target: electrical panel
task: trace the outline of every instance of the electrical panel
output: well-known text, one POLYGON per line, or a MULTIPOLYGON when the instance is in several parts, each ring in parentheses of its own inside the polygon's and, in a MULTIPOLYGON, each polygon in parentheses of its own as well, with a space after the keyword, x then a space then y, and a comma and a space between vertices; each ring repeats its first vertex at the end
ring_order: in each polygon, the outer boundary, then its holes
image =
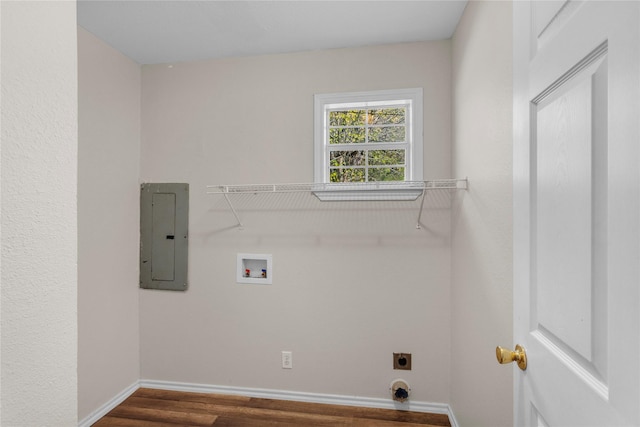
POLYGON ((188 240, 188 225, 189 185, 184 183, 146 183, 141 185, 140 214, 140 288, 150 289, 182 291, 187 290, 188 240))

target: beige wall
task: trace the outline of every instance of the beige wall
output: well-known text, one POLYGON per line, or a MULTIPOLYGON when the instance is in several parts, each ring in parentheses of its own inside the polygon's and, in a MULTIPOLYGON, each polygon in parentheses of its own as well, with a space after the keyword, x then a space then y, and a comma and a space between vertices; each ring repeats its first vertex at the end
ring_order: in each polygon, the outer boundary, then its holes
POLYGON ((512 426, 512 367, 497 365, 494 351, 495 345, 512 346, 512 341, 512 130, 512 19, 510 2, 470 1, 453 38, 453 176, 468 176, 470 180, 469 191, 457 197, 453 212, 451 321, 452 333, 451 402, 460 426, 512 426))
POLYGON ((245 230, 229 229, 234 220, 220 196, 205 195, 207 184, 238 184, 308 182, 313 180, 313 93, 424 87, 425 179, 450 176, 450 42, 436 42, 312 52, 143 67, 142 113, 142 180, 148 182, 188 182, 191 186, 190 217, 189 290, 185 293, 140 290, 141 363, 143 379, 387 398, 390 380, 401 377, 409 381, 415 401, 447 402, 449 398, 450 282, 449 210, 430 210, 423 218, 428 230, 415 230, 416 205, 408 211, 398 204, 376 204, 374 213, 358 209, 309 210, 308 200, 282 196, 240 200, 245 230), (235 284, 236 253, 272 253, 274 269, 273 286, 235 284), (392 352, 412 352, 414 370, 401 373, 392 369, 392 352), (293 370, 280 368, 280 351, 293 350, 293 370))
POLYGON ((72 426, 77 424, 77 279, 76 275, 77 255, 77 124, 78 114, 77 93, 76 2, 4 2, 0 3, 2 40, 1 55, 2 93, 1 97, 2 127, 1 196, 2 202, 1 229, 1 331, 2 340, 0 373, 2 416, 2 426, 72 426))
POLYGON ((82 419, 139 379, 138 276, 139 236, 140 110, 141 69, 139 65, 113 49, 82 28, 78 28, 79 74, 78 78, 79 100, 78 261, 78 362, 79 418, 82 419))

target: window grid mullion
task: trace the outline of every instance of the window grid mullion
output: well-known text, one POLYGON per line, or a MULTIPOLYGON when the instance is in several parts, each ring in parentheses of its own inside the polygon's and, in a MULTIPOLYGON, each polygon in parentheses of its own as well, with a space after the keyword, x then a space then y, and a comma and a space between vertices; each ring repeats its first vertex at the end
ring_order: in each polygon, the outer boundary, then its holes
MULTIPOLYGON (((370 110, 368 108, 364 110, 365 112, 365 143, 368 144, 369 142, 369 112, 370 110)), ((368 177, 366 177, 366 181, 368 181, 368 177)))
MULTIPOLYGON (((328 129, 355 129, 364 127, 366 125, 328 125, 328 129)), ((383 127, 406 127, 406 124, 399 124, 395 123, 397 124, 371 124, 368 126, 372 128, 383 127)))
POLYGON ((328 152, 335 151, 343 151, 368 150, 389 150, 402 149, 406 150, 409 148, 409 144, 405 142, 403 143, 381 143, 375 142, 373 143, 359 143, 341 144, 337 144, 327 145, 328 152))
POLYGON ((365 182, 369 182, 369 150, 367 149, 365 149, 365 182))

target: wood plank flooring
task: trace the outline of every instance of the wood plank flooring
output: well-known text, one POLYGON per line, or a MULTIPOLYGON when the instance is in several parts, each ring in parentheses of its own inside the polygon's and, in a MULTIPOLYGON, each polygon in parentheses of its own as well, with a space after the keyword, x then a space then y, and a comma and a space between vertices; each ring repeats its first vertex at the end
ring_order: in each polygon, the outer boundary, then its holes
POLYGON ((303 426, 308 427, 347 427, 451 427, 447 415, 381 409, 319 404, 204 393, 192 393, 140 388, 122 403, 93 425, 95 427, 168 427, 185 426, 244 427, 272 426, 281 427, 303 426))

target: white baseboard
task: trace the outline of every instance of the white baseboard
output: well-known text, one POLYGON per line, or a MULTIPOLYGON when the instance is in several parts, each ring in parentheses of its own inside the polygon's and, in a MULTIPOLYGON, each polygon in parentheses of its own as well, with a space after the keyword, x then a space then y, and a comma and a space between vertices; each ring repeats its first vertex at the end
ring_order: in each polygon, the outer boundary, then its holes
POLYGON ((451 426, 452 427, 458 427, 459 425, 455 417, 452 409, 449 404, 448 407, 448 415, 451 426))
POLYGON ((140 380, 139 387, 146 388, 203 393, 212 393, 247 396, 251 397, 314 403, 352 406, 387 409, 393 409, 440 414, 444 414, 448 416, 452 427, 458 427, 449 404, 414 401, 410 400, 404 403, 395 402, 391 398, 387 399, 338 395, 313 393, 277 390, 200 384, 151 380, 140 380))
POLYGON ((136 381, 124 390, 111 399, 99 408, 80 421, 78 425, 80 427, 89 427, 103 417, 109 412, 121 403, 132 394, 140 387, 140 381, 136 381))
POLYGON ((459 427, 449 404, 414 401, 410 400, 404 403, 400 403, 387 399, 301 392, 265 389, 200 384, 151 380, 139 380, 121 392, 81 421, 78 427, 89 427, 100 419, 140 388, 148 388, 190 392, 228 394, 260 398, 316 403, 387 409, 394 409, 447 415, 452 427, 459 427))

